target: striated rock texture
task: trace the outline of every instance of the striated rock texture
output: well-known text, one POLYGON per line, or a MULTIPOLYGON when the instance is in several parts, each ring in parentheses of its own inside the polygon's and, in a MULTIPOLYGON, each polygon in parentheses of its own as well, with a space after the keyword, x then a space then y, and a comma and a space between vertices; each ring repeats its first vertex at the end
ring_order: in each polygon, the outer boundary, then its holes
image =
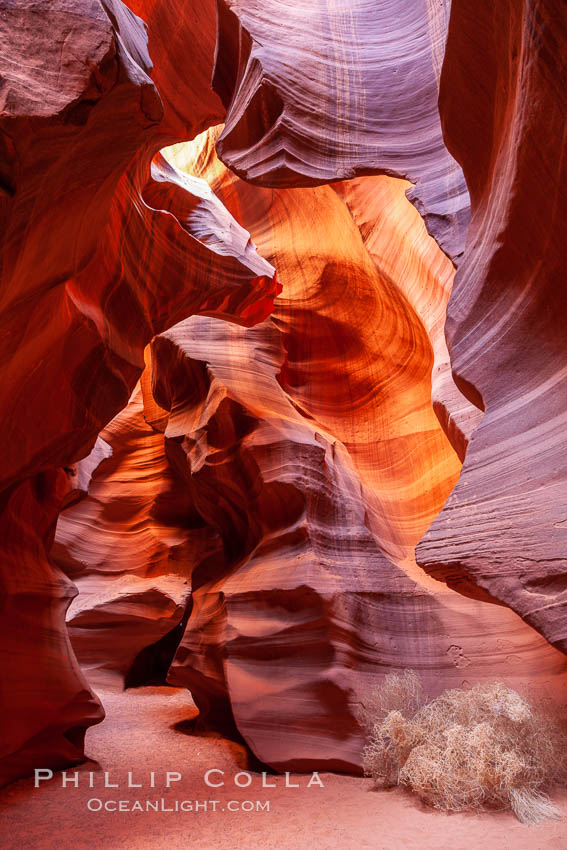
POLYGON ((80 499, 65 510, 58 523, 56 542, 50 554, 72 578, 79 592, 71 604, 67 616, 72 643, 79 661, 93 683, 101 682, 110 670, 119 672, 124 680, 135 673, 135 661, 142 650, 166 637, 184 618, 189 600, 188 576, 192 553, 203 548, 201 522, 192 530, 187 527, 191 504, 188 490, 175 474, 166 458, 163 434, 152 429, 144 418, 142 391, 138 386, 127 406, 102 433, 94 452, 78 465, 79 475, 92 463, 92 477, 82 476, 80 499))
POLYGON ((260 185, 280 187, 311 186, 364 174, 381 173, 404 177, 416 185, 409 193, 439 244, 454 258, 462 252, 468 219, 468 196, 461 171, 444 146, 437 105, 438 87, 450 8, 447 0, 414 0, 410 3, 337 0, 331 3, 267 0, 219 0, 219 44, 213 85, 227 108, 226 124, 217 145, 220 157, 236 174, 260 185))
MULTIPOLYGON (((162 99, 152 81, 145 24, 118 0, 40 1, 0 1, 0 357, 4 368, 0 390, 0 443, 4 451, 1 469, 0 566, 5 600, 1 626, 8 651, 2 654, 3 722, 0 744, 0 781, 25 772, 40 757, 45 766, 81 758, 84 727, 101 717, 70 649, 63 616, 74 590, 47 557, 58 512, 67 489, 65 468, 90 451, 102 427, 125 405, 143 367, 143 350, 154 334, 192 313, 201 312, 250 324, 269 314, 277 288, 273 268, 256 254, 246 234, 200 182, 176 174, 157 154, 162 145, 196 132, 223 114, 221 103, 206 83, 212 71, 213 55, 200 57, 193 86, 178 90, 173 79, 162 99), (196 211, 210 238, 194 235, 189 220, 196 211)), ((205 44, 214 44, 215 20, 212 14, 197 17, 206 30, 205 44)), ((167 40, 167 21, 156 4, 155 12, 163 26, 159 38, 167 40)))
MULTIPOLYGON (((404 488, 403 469, 398 469, 398 516, 385 523, 376 506, 382 496, 377 482, 355 467, 353 445, 349 449, 318 421, 300 414, 278 372, 285 360, 284 345, 299 329, 292 325, 283 337, 276 319, 245 333, 206 319, 193 318, 153 343, 156 398, 172 412, 165 432, 176 448, 177 465, 188 477, 198 512, 220 534, 224 550, 214 559, 209 558, 192 574, 193 608, 168 677, 170 683, 189 687, 206 720, 226 728, 228 714, 258 758, 277 769, 359 769, 362 739, 355 715, 369 687, 387 671, 408 665, 421 669, 431 690, 496 675, 518 682, 529 676, 558 690, 566 686, 567 662, 509 610, 460 596, 426 581, 406 560, 397 562, 386 554, 392 538, 381 536, 385 527, 403 537, 411 527, 409 517, 419 526, 415 502, 404 488), (208 375, 200 394, 187 395, 181 383, 169 384, 171 365, 183 352, 208 375), (256 375, 253 388, 246 376, 256 375)), ((400 455, 412 445, 414 434, 398 440, 400 455)), ((424 438, 424 455, 432 449, 424 438)), ((382 487, 393 477, 383 476, 382 487)))
POLYGON ((567 238, 567 168, 565 150, 567 127, 567 6, 552 0, 524 3, 506 2, 493 4, 454 0, 440 102, 447 145, 462 164, 471 193, 472 219, 467 245, 448 309, 447 333, 456 382, 473 403, 486 412, 469 445, 461 477, 442 512, 418 548, 418 561, 433 575, 457 587, 473 584, 510 606, 557 647, 567 651, 567 465, 564 447, 567 412, 565 249, 567 238))
POLYGON ((461 261, 469 201, 460 167, 444 147, 437 98, 449 7, 443 0, 398 3, 337 0, 333 3, 135 0, 130 9, 118 0, 0 0, 0 446, 0 560, 2 620, 0 782, 38 766, 63 766, 82 759, 85 729, 103 716, 74 655, 96 682, 114 676, 128 685, 163 679, 190 687, 205 720, 226 730, 234 724, 259 759, 277 768, 359 770, 361 739, 355 713, 368 687, 389 670, 410 666, 423 671, 430 692, 483 677, 526 680, 565 694, 567 661, 543 636, 565 650, 561 425, 565 309, 559 296, 563 244, 566 14, 558 2, 481 4, 455 0, 440 94, 445 135, 470 184, 474 217, 449 309, 448 349, 442 332, 455 259, 461 261), (416 565, 415 546, 439 513, 418 553, 435 580, 416 565), (159 151, 203 132, 194 143, 159 151))
MULTIPOLYGON (((415 314, 413 321, 419 328, 419 321, 427 332, 434 356, 431 393, 433 408, 456 453, 462 461, 472 432, 482 417, 482 413, 461 394, 453 380, 444 331, 445 311, 455 272, 454 266, 437 247, 432 239, 427 239, 425 229, 417 213, 409 209, 406 201, 403 182, 383 177, 366 178, 334 184, 335 190, 344 201, 361 234, 365 246, 381 274, 394 283, 408 301, 415 314)), ((427 409, 430 402, 428 385, 427 409)))
MULTIPOLYGON (((221 128, 166 153, 178 167, 205 177, 227 208, 246 225, 263 255, 278 268, 285 286, 268 320, 249 330, 199 316, 184 321, 153 340, 143 381, 143 425, 139 392, 103 435, 113 445, 115 468, 104 459, 93 474, 86 499, 62 513, 53 554, 82 588, 103 589, 112 574, 120 603, 134 592, 137 612, 145 611, 148 645, 154 638, 155 576, 176 570, 187 576, 191 590, 189 613, 175 657, 160 655, 161 670, 170 683, 189 687, 205 720, 226 731, 234 724, 258 758, 277 769, 360 769, 361 735, 355 715, 370 685, 388 671, 411 665, 421 670, 431 691, 495 675, 516 683, 529 677, 561 694, 567 683, 567 661, 508 609, 458 594, 428 577, 414 565, 413 548, 443 504, 459 474, 460 463, 432 409, 431 369, 449 381, 441 331, 454 269, 405 197, 407 183, 387 177, 367 177, 329 187, 272 190, 243 183, 215 158, 213 144, 221 128), (174 492, 179 511, 168 510, 168 539, 157 522, 159 502, 174 492)), ((97 594, 69 613, 71 637, 81 659, 125 676, 122 649, 111 649, 109 621, 116 603, 97 594), (81 621, 95 631, 87 647, 81 633, 81 621)), ((156 644, 139 654, 134 671, 141 679, 155 675, 156 644)), ((138 649, 145 632, 137 627, 138 649)))

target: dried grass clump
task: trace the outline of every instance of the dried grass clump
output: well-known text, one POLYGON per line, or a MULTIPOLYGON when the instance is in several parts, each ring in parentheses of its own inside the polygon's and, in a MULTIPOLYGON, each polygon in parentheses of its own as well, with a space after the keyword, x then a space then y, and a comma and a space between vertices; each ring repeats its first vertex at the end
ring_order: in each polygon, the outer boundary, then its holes
POLYGON ((364 714, 370 735, 363 753, 365 774, 386 785, 403 784, 418 794, 426 804, 448 811, 459 811, 467 809, 511 808, 523 823, 533 823, 561 815, 543 792, 554 785, 567 783, 567 725, 558 708, 533 698, 529 701, 501 683, 479 684, 468 690, 450 689, 426 704, 419 677, 412 671, 386 676, 382 694, 373 691, 366 705, 364 714), (375 720, 371 726, 368 721, 373 711, 375 720))
POLYGON ((393 673, 386 676, 381 686, 373 688, 366 696, 364 706, 359 714, 359 718, 366 729, 370 730, 391 711, 399 711, 406 718, 412 717, 424 702, 423 684, 418 674, 413 670, 406 669, 400 673, 393 673))

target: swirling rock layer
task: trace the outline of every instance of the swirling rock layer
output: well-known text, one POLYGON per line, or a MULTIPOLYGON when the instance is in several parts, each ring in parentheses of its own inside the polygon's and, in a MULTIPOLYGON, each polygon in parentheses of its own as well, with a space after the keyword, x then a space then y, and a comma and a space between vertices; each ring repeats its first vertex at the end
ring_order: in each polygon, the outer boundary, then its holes
POLYGON ((66 614, 72 643, 82 667, 88 671, 90 682, 99 682, 107 671, 119 672, 123 678, 135 670, 134 663, 142 650, 164 638, 183 619, 189 599, 187 574, 192 552, 196 547, 195 536, 203 533, 182 527, 190 512, 189 493, 175 475, 166 458, 163 435, 144 420, 142 391, 139 386, 127 406, 102 433, 99 443, 107 450, 78 463, 79 474, 92 462, 92 476, 83 484, 81 496, 89 495, 88 501, 81 499, 66 509, 59 521, 52 556, 72 578, 79 592, 66 614))
POLYGON ((296 0, 283 4, 273 0, 219 0, 219 47, 213 83, 228 110, 226 124, 218 143, 219 156, 234 172, 259 185, 281 187, 310 186, 369 173, 392 174, 418 184, 409 194, 421 212, 431 233, 453 257, 462 253, 468 217, 468 197, 462 174, 443 143, 437 105, 438 87, 450 4, 444 1, 421 0, 411 3, 384 2, 377 5, 367 0, 340 0, 331 4, 296 0))
POLYGON ((418 549, 418 560, 428 571, 458 587, 471 582, 514 609, 556 646, 567 650, 567 516, 565 494, 567 479, 564 436, 567 419, 566 394, 567 303, 563 294, 567 223, 567 169, 565 151, 567 100, 565 45, 567 38, 567 10, 561 2, 479 4, 466 0, 455 0, 441 90, 441 107, 447 141, 464 169, 471 192, 472 220, 467 247, 450 300, 447 327, 453 369, 459 386, 477 406, 486 412, 470 443, 459 483, 418 549))
MULTIPOLYGON (((135 559, 136 538, 148 528, 137 509, 133 521, 96 525, 91 515, 101 516, 100 498, 124 487, 124 495, 157 498, 135 474, 133 460, 157 445, 170 466, 146 465, 146 472, 156 469, 157 492, 168 491, 173 476, 185 499, 174 521, 179 535, 201 522, 190 548, 168 546, 191 585, 191 607, 175 657, 164 662, 170 683, 189 687, 204 719, 227 731, 234 724, 258 758, 279 769, 359 769, 362 740, 355 714, 369 687, 389 670, 412 665, 422 671, 430 690, 497 675, 515 683, 530 676, 558 691, 566 685, 566 660, 508 609, 458 594, 431 580, 414 565, 414 546, 440 509, 459 473, 460 463, 432 409, 431 370, 451 382, 441 332, 453 269, 404 195, 408 184, 388 177, 369 177, 331 187, 271 190, 247 185, 226 170, 214 155, 215 130, 166 154, 181 168, 205 177, 228 209, 247 226, 262 254, 276 265, 286 285, 270 319, 252 329, 234 327, 210 318, 192 317, 154 339, 143 380, 145 425, 139 448, 128 447, 126 422, 140 421, 140 394, 110 427, 122 458, 118 471, 103 462, 94 476, 86 499, 63 513, 56 536, 75 557, 62 566, 83 571, 76 581, 95 586, 101 573, 117 570, 126 583, 140 573, 139 560, 149 557, 145 581, 150 612, 156 540, 135 559)), ((84 611, 101 638, 91 640, 91 661, 124 673, 119 652, 109 653, 108 626, 87 599, 84 611)), ((82 640, 71 608, 71 635, 81 657, 82 640)))
MULTIPOLYGON (((63 763, 81 755, 83 729, 102 713, 85 703, 93 702, 69 646, 63 617, 74 590, 47 558, 57 515, 67 488, 63 470, 90 451, 102 427, 125 405, 143 367, 143 349, 154 334, 197 311, 252 324, 269 313, 277 288, 272 267, 256 255, 244 233, 203 184, 176 174, 159 156, 150 164, 162 144, 179 138, 177 103, 159 94, 152 80, 145 24, 119 1, 0 2, 0 250, 0 357, 4 366, 0 392, 0 439, 4 452, 0 475, 3 509, 0 521, 4 589, 9 600, 2 616, 10 647, 18 635, 17 651, 2 654, 3 717, 0 778, 9 778, 39 756, 38 741, 49 740, 42 764, 63 763), (210 232, 227 234, 210 244, 193 233, 189 221, 196 212, 210 232), (37 614, 31 621, 27 600, 32 600, 37 614)), ((185 105, 184 133, 198 131, 223 110, 219 99, 204 85, 202 103, 196 93, 185 105)), ((202 81, 212 71, 213 55, 198 65, 202 81)), ((214 15, 200 22, 209 28, 208 43, 214 42, 214 15)))
POLYGON ((565 9, 553 0, 492 5, 455 0, 440 93, 445 136, 469 183, 474 218, 448 311, 448 349, 442 331, 455 258, 461 259, 469 205, 461 170, 444 145, 436 99, 449 9, 445 2, 390 3, 218 0, 218 27, 212 2, 134 0, 131 10, 118 0, 0 0, 0 354, 4 368, 0 392, 0 565, 3 587, 1 782, 41 766, 62 766, 82 759, 84 730, 103 716, 71 649, 94 677, 119 676, 127 685, 167 677, 191 688, 205 720, 237 728, 258 757, 274 767, 359 769, 361 741, 355 710, 384 671, 410 666, 423 670, 430 692, 478 678, 535 679, 560 693, 565 685, 565 657, 531 627, 565 650, 564 463, 562 453, 565 309, 560 297, 565 213, 565 9), (435 581, 415 563, 414 547, 443 507, 418 552, 435 581), (189 146, 158 152, 226 120, 189 146))

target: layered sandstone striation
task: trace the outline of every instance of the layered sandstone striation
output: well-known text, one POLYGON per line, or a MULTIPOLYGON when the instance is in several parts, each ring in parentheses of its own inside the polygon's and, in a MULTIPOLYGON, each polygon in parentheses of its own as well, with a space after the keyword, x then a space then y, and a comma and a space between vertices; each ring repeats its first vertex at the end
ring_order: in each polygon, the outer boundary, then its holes
MULTIPOLYGON (((75 591, 48 557, 58 512, 69 486, 64 469, 90 451, 102 427, 124 406, 143 368, 143 349, 153 335, 184 317, 199 311, 251 324, 269 313, 277 288, 272 267, 257 256, 244 232, 201 183, 178 175, 156 155, 163 144, 197 131, 222 112, 222 104, 207 85, 195 85, 192 98, 182 104, 188 115, 182 134, 172 118, 180 104, 160 97, 152 79, 145 24, 120 2, 54 0, 48 4, 19 1, 1 4, 0 92, 1 352, 3 378, 0 389, 0 437, 4 452, 1 472, 2 512, 0 519, 1 565, 5 604, 1 625, 4 644, 11 650, 2 654, 3 726, 0 750, 4 779, 22 773, 41 756, 46 766, 82 757, 83 728, 102 716, 70 650, 63 614, 75 591), (211 232, 225 236, 201 240, 188 222, 196 210, 211 232)), ((198 68, 201 84, 210 77, 213 53, 198 68)), ((214 14, 204 22, 209 29, 208 43, 214 43, 214 14)))
MULTIPOLYGON (((460 461, 436 417, 431 400, 431 372, 450 382, 441 328, 454 270, 405 196, 408 183, 385 176, 360 178, 328 187, 271 190, 243 183, 220 163, 213 150, 220 128, 165 153, 182 170, 204 177, 225 206, 247 227, 262 254, 277 268, 285 285, 269 319, 249 330, 200 316, 187 319, 153 340, 143 378, 143 426, 140 391, 109 428, 121 460, 116 469, 101 461, 84 500, 62 513, 54 550, 80 587, 104 587, 99 576, 120 575, 119 594, 130 584, 145 596, 150 644, 155 574, 175 567, 187 576, 192 598, 175 657, 162 657, 162 673, 171 684, 188 686, 201 711, 201 720, 226 731, 234 725, 258 758, 277 769, 360 769, 361 736, 356 713, 369 688, 388 670, 411 666, 421 670, 432 694, 448 686, 499 676, 515 684, 531 677, 560 693, 566 684, 566 660, 507 608, 456 593, 418 570, 413 557, 415 545, 441 508, 459 474, 460 461), (173 520, 175 544, 157 553, 155 510, 173 481, 185 498, 173 520), (133 521, 96 522, 103 515, 122 517, 113 492, 131 500, 150 498, 151 511, 132 513, 133 521), (129 444, 129 424, 136 419, 146 437, 136 446, 129 444), (145 464, 143 452, 159 445, 159 463, 145 464), (144 546, 150 521, 153 526, 150 549, 144 546), (150 489, 146 475, 157 472, 150 489), (192 545, 178 544, 189 533, 192 545)), ((124 674, 120 649, 111 651, 105 601, 87 596, 78 618, 70 608, 70 634, 80 658, 85 649, 80 620, 93 629, 88 662, 124 674)), ((141 655, 136 674, 145 675, 141 655)), ((156 674, 150 663, 145 676, 156 674)))
POLYGON ((339 0, 330 4, 308 3, 296 0, 283 4, 275 0, 219 0, 219 44, 213 85, 227 108, 226 123, 218 144, 219 156, 235 174, 260 185, 282 187, 311 186, 364 174, 381 173, 403 177, 415 184, 408 193, 440 245, 454 258, 462 252, 468 219, 468 196, 461 170, 445 148, 437 106, 438 89, 450 8, 446 0, 415 0, 411 3, 384 2, 377 5, 364 0, 339 0))
POLYGON ((71 641, 80 663, 92 683, 102 683, 112 672, 120 674, 123 681, 135 675, 135 661, 142 650, 166 637, 183 620, 189 601, 188 578, 192 552, 203 547, 196 544, 195 537, 203 532, 187 528, 190 511, 190 494, 167 462, 163 435, 145 421, 142 389, 138 386, 126 407, 102 433, 93 453, 77 465, 81 488, 76 502, 68 507, 60 517, 51 556, 73 580, 78 592, 67 613, 71 641), (90 477, 82 474, 89 465, 93 468, 90 477))
POLYGON ((563 292, 567 217, 567 169, 565 153, 567 95, 565 53, 567 10, 561 2, 478 4, 469 0, 454 0, 440 102, 448 146, 462 164, 471 193, 472 219, 467 245, 449 304, 447 330, 453 370, 458 384, 471 401, 485 413, 470 443, 460 479, 442 512, 418 548, 418 559, 429 573, 456 586, 475 585, 512 608, 557 647, 567 650, 567 514, 565 496, 567 469, 565 457, 567 306, 563 292))
POLYGON ((2 639, 3 728, 0 781, 10 780, 38 766, 65 766, 84 757, 84 730, 103 715, 76 658, 96 683, 166 681, 190 688, 205 721, 239 732, 258 758, 278 769, 360 769, 361 734, 355 715, 369 687, 394 668, 419 668, 430 692, 484 678, 534 682, 564 695, 566 679, 563 471, 564 306, 560 297, 564 210, 565 65, 566 11, 552 0, 494 6, 454 0, 441 88, 441 123, 437 102, 449 10, 448 3, 289 2, 133 0, 130 9, 118 0, 0 0, 0 346, 4 376, 0 386, 2 639), (471 191, 473 219, 463 256, 469 199, 458 159, 471 191), (460 264, 449 306, 446 345, 445 311, 454 276, 453 259, 460 264))

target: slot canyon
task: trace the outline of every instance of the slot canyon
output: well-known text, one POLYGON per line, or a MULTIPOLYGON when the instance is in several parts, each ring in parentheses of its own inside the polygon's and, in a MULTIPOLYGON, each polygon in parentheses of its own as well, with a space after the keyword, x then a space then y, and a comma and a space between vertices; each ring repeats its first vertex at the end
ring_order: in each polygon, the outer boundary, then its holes
MULTIPOLYGON (((129 736, 138 722, 148 741, 170 727, 183 755, 164 766, 181 770, 189 748, 224 742, 242 768, 274 775, 329 774, 333 804, 363 782, 361 711, 368 693, 391 673, 416 670, 429 696, 496 680, 567 703, 567 300, 564 281, 567 238, 567 5, 557 0, 127 0, 0 0, 0 446, 1 717, 0 804, 28 805, 33 770, 84 770, 93 759, 107 769, 90 736, 115 734, 129 770, 129 736)), ((236 833, 214 838, 212 830, 183 844, 158 832, 148 837, 50 840, 38 834, 29 847, 245 847, 236 833)), ((255 837, 260 847, 379 847, 353 837, 347 819, 344 833, 307 840, 255 837)), ((483 829, 452 818, 453 844, 416 832, 412 843, 383 844, 392 848, 464 848, 468 829, 483 829)), ((565 827, 552 823, 549 844, 519 837, 516 847, 567 847, 565 827)), ((483 847, 503 850, 506 820, 483 847)), ((377 794, 356 801, 366 814, 377 794)))

